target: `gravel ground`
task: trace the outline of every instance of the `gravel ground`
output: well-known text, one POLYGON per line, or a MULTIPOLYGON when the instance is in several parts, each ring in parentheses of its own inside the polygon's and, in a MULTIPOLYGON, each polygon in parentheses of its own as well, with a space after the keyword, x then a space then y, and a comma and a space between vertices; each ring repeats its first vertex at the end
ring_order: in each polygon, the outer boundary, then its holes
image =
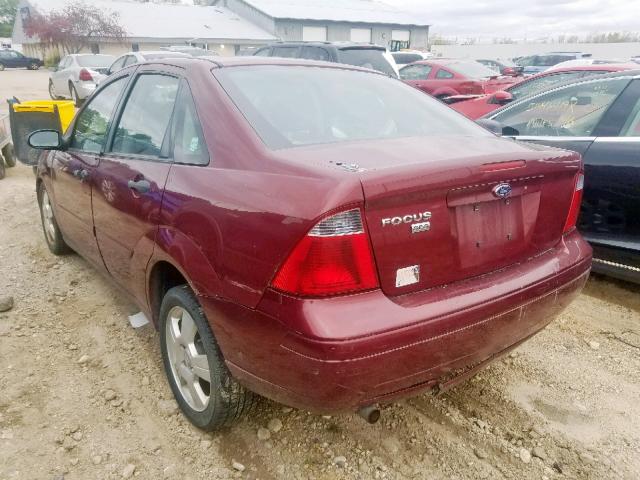
MULTIPOLYGON (((34 176, 29 168, 20 166, 7 170, 7 178, 0 182, 0 297, 13 296, 14 306, 0 316, 0 479, 226 479, 230 478, 265 479, 637 479, 640 473, 640 287, 592 277, 584 293, 544 331, 466 383, 439 397, 424 395, 383 408, 381 421, 371 427, 353 413, 325 418, 263 400, 254 413, 232 429, 214 434, 199 432, 180 415, 163 374, 157 333, 149 326, 133 330, 126 319, 136 308, 123 300, 119 291, 78 256, 53 257, 44 244, 34 192, 34 176)), ((17 82, 25 99, 41 97, 46 90, 45 72, 0 71, 0 99, 14 92, 10 79, 17 82)))

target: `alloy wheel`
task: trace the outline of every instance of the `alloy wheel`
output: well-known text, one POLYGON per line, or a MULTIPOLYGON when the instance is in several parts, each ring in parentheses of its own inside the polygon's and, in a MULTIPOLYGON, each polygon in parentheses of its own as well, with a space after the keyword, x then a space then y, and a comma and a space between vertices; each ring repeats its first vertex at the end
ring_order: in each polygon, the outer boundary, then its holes
POLYGON ((209 404, 211 392, 211 376, 208 358, 203 347, 198 327, 189 313, 183 307, 175 306, 168 312, 166 324, 166 346, 173 377, 182 397, 193 410, 200 412, 205 410, 209 404))
POLYGON ((46 236, 49 243, 55 243, 55 239, 56 229, 54 221, 54 216, 53 211, 47 191, 44 189, 42 195, 42 209, 41 207, 42 215, 42 219, 46 236))

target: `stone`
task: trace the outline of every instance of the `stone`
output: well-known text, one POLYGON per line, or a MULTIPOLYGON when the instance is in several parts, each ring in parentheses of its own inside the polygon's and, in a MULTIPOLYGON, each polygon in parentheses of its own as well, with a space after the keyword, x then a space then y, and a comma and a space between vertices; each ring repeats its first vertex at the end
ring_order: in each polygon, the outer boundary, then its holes
POLYGON ((238 462, 234 460, 232 463, 232 468, 237 471, 239 472, 243 472, 245 470, 245 466, 243 464, 238 462))
POLYGON ((102 462, 102 458, 100 455, 96 455, 92 457, 92 462, 94 465, 98 465, 102 462))
POLYGON ((281 420, 277 418, 274 418, 269 421, 267 428, 273 433, 277 433, 283 428, 283 424, 281 420))
POLYGON ((132 477, 135 472, 136 468, 137 467, 133 464, 130 464, 126 465, 122 472, 122 478, 123 478, 127 479, 132 477))
POLYGON ((536 457, 542 460, 546 460, 548 458, 546 452, 543 447, 537 446, 533 448, 532 452, 531 452, 533 457, 536 457))
POLYGON ((72 436, 73 440, 78 441, 80 441, 83 437, 83 436, 82 432, 78 431, 72 434, 72 436))
POLYGON ((200 445, 203 450, 206 450, 210 448, 212 444, 213 443, 209 440, 203 440, 200 445))
POLYGON ((264 441, 269 440, 271 436, 271 434, 269 430, 265 428, 259 428, 257 432, 257 436, 259 440, 264 441))
POLYGON ((335 458, 334 456, 333 462, 335 465, 341 468, 345 468, 347 463, 346 457, 342 456, 336 456, 335 458))
POLYGON ((388 453, 393 455, 397 454, 400 450, 401 445, 399 441, 396 437, 392 436, 386 436, 382 441, 382 446, 388 453))
POLYGON ((82 355, 78 360, 77 363, 81 365, 88 363, 89 359, 89 356, 85 354, 86 355, 82 355))
POLYGON ((588 343, 589 347, 593 349, 594 350, 598 350, 600 347, 600 343, 595 341, 589 341, 588 343))
POLYGON ((531 462, 531 453, 527 449, 523 447, 519 451, 518 455, 522 462, 527 464, 531 462))
POLYGON ((159 400, 158 403, 158 409, 163 415, 167 416, 171 416, 177 413, 178 409, 178 406, 175 400, 159 400))
POLYGON ((149 377, 148 376, 144 376, 141 382, 143 386, 148 386, 150 383, 149 377))
POLYGON ((479 448, 475 448, 474 451, 475 456, 480 459, 484 459, 488 458, 488 457, 487 453, 483 450, 479 448))
POLYGON ((70 459, 69 463, 73 466, 75 466, 79 463, 79 459, 77 458, 74 458, 70 459))
POLYGON ((5 297, 0 297, 0 312, 6 312, 10 310, 14 307, 14 298, 11 296, 3 296, 5 297))
POLYGON ((111 389, 108 389, 104 392, 104 396, 105 400, 110 401, 116 398, 117 396, 117 395, 115 391, 111 389))

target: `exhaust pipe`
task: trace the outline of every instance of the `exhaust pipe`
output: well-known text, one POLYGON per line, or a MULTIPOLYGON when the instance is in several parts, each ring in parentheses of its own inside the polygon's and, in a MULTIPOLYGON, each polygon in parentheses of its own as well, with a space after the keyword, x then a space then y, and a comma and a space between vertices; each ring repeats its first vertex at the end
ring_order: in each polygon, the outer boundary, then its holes
POLYGON ((373 405, 369 405, 361 408, 357 411, 357 414, 370 424, 374 424, 380 419, 381 413, 377 406, 373 405))

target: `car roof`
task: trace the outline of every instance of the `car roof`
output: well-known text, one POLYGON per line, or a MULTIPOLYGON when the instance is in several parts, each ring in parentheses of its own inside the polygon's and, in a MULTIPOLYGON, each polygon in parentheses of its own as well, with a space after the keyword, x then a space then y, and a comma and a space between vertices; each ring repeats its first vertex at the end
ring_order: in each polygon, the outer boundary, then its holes
POLYGON ((382 46, 370 43, 362 43, 347 41, 338 41, 334 42, 324 41, 282 41, 269 44, 268 46, 332 46, 338 49, 347 49, 356 48, 369 49, 386 50, 386 48, 382 46))
POLYGON ((184 57, 177 57, 154 60, 144 62, 143 64, 153 64, 174 65, 180 67, 199 66, 203 66, 208 69, 217 68, 221 69, 231 67, 258 66, 311 66, 343 70, 349 70, 380 74, 387 77, 383 72, 353 65, 331 62, 291 58, 252 56, 236 56, 232 57, 212 56, 205 56, 195 57, 188 56, 184 57))

